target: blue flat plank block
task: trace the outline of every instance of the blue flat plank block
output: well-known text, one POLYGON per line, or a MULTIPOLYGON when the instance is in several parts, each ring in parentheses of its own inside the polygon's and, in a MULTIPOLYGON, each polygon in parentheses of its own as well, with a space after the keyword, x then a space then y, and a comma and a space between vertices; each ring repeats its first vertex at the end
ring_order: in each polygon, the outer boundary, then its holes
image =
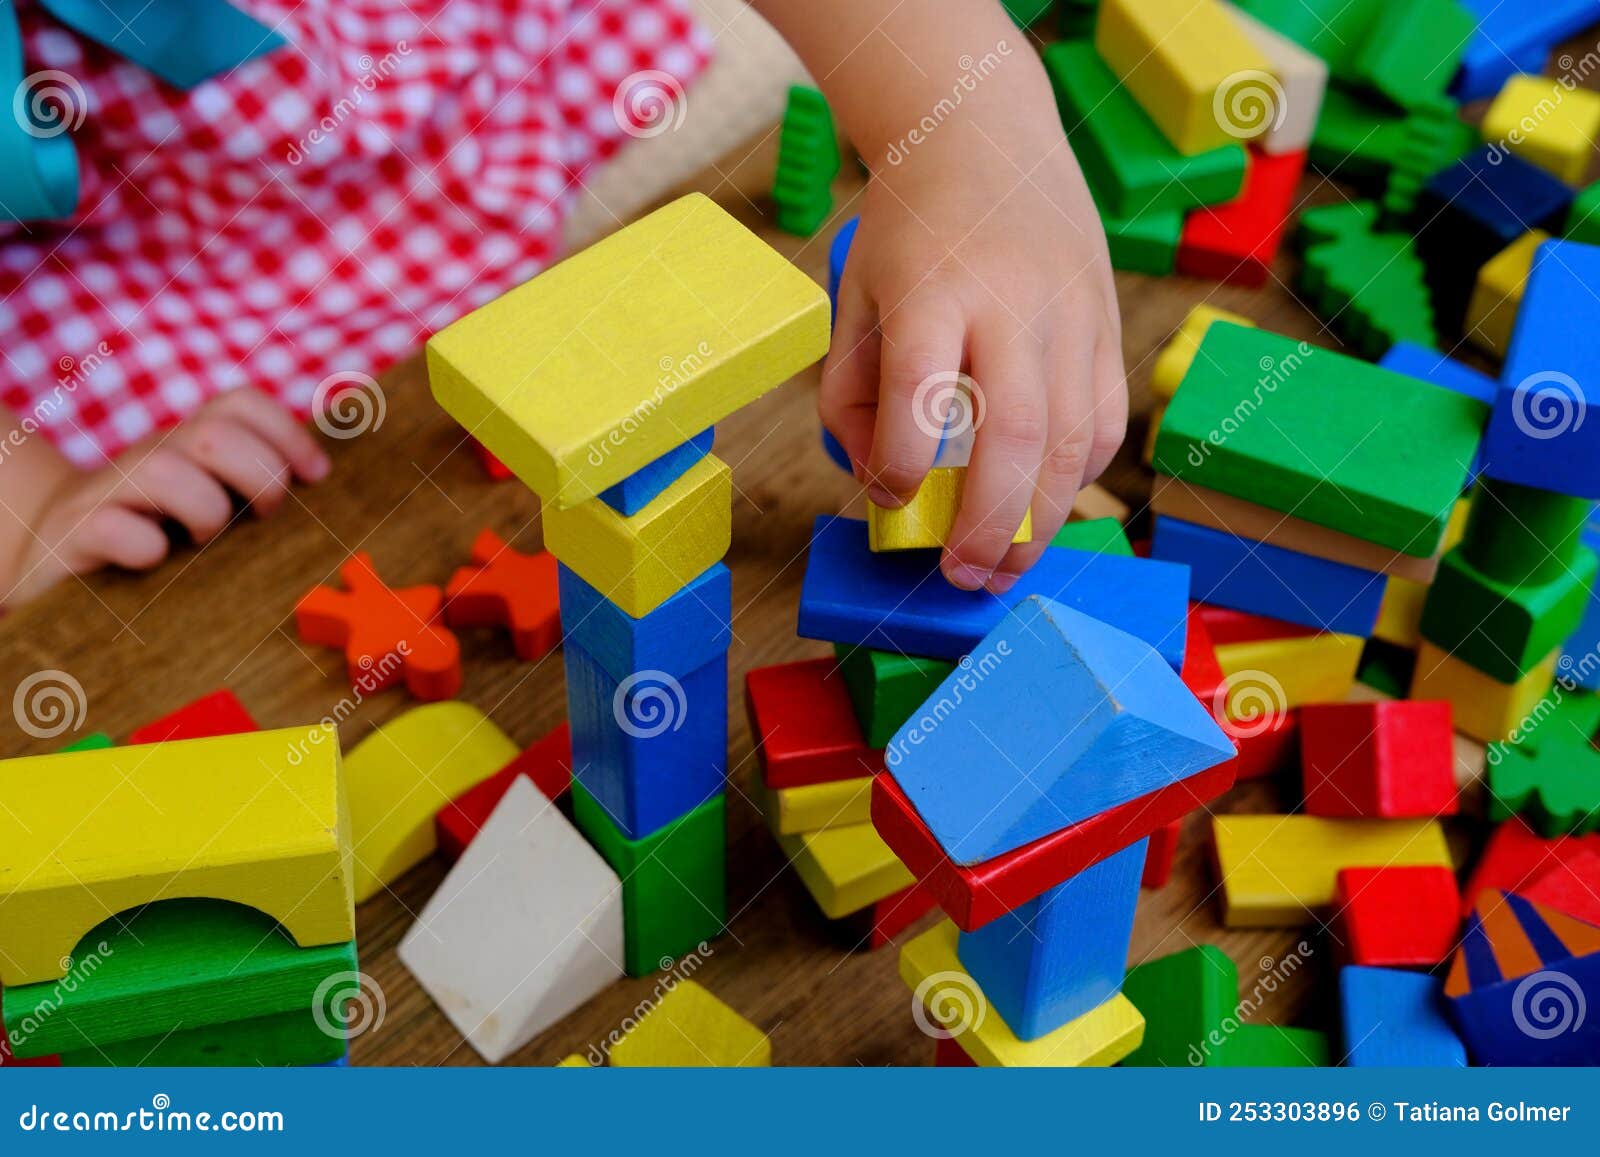
POLYGON ((1148 841, 1141 839, 974 932, 961 932, 958 942, 958 958, 992 1007, 1020 1040, 1035 1040, 1099 1006, 1120 991, 1123 982, 1148 841))
POLYGON ((564 649, 573 774, 629 839, 640 839, 706 802, 725 787, 727 740, 727 667, 725 654, 680 679, 647 670, 622 681, 614 680, 594 658, 570 642, 564 649))
POLYGON ((1466 1049, 1449 1022, 1441 979, 1430 974, 1362 966, 1347 966, 1340 969, 1339 996, 1347 1067, 1466 1067, 1466 1049))
POLYGON ((1194 600, 1344 634, 1369 636, 1375 626, 1386 582, 1382 574, 1258 542, 1169 517, 1157 517, 1151 545, 1151 557, 1186 564, 1191 569, 1194 600))
POLYGON ((1163 658, 1142 640, 1058 603, 1035 597, 1023 602, 986 636, 891 739, 886 750, 886 766, 946 853, 960 865, 985 861, 1234 757, 1235 747, 1210 714, 1163 658))
MULTIPOLYGON (((1425 186, 1428 196, 1437 205, 1448 206, 1452 215, 1468 218, 1497 238, 1499 249, 1510 244, 1531 229, 1552 226, 1564 220, 1575 192, 1556 177, 1518 156, 1486 145, 1433 175, 1425 186)), ((1426 204, 1422 210, 1424 214, 1432 210, 1426 204)))
POLYGON ((997 626, 1008 611, 1033 594, 1048 597, 1146 641, 1176 670, 1182 666, 1190 576, 1185 566, 1051 546, 1006 595, 964 591, 950 585, 938 571, 938 551, 870 552, 865 521, 825 516, 816 521, 801 594, 798 630, 799 636, 923 657, 959 660, 997 626))
POLYGON ((1400 341, 1391 346, 1377 364, 1382 368, 1423 380, 1475 399, 1488 406, 1494 405, 1499 384, 1492 378, 1436 350, 1407 341, 1400 341))
POLYGON ((692 439, 675 447, 614 485, 600 492, 598 498, 625 516, 632 516, 656 498, 713 448, 714 428, 709 428, 692 439))
POLYGON ((1571 496, 1600 499, 1600 416, 1588 416, 1587 395, 1600 387, 1600 301, 1594 294, 1600 283, 1600 248, 1571 241, 1552 241, 1538 247, 1526 285, 1482 451, 1485 473, 1490 477, 1571 496))
POLYGON ((681 678, 726 653, 732 639, 731 574, 726 566, 718 562, 641 619, 632 617, 563 564, 557 571, 562 624, 566 643, 578 645, 618 683, 636 671, 655 670, 681 678))

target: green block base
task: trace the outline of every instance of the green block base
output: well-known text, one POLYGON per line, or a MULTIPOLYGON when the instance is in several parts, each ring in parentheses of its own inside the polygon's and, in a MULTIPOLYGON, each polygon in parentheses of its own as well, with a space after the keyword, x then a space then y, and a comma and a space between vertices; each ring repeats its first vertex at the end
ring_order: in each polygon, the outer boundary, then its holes
POLYGON ((1324 1033, 1311 1029, 1250 1024, 1239 1026, 1227 1039, 1222 1049, 1220 1067, 1234 1068, 1330 1067, 1333 1063, 1328 1038, 1324 1033))
POLYGON ((1542 584, 1509 585, 1490 578, 1469 563, 1458 546, 1444 555, 1424 607, 1420 630, 1425 638, 1501 683, 1513 683, 1533 668, 1578 628, 1600 563, 1593 551, 1580 547, 1568 568, 1555 580, 1542 584))
POLYGON ((1134 552, 1123 525, 1114 518, 1104 517, 1066 522, 1051 540, 1051 546, 1083 551, 1129 557, 1134 557, 1134 552))
POLYGON ((626 973, 632 976, 648 975, 722 933, 726 923, 726 796, 717 796, 664 827, 635 841, 623 835, 596 800, 574 779, 571 789, 574 821, 621 879, 623 888, 626 973))
POLYGON ((1591 245, 1600 245, 1600 180, 1586 187, 1576 198, 1569 212, 1565 227, 1565 238, 1591 245))
POLYGON ((885 748, 893 736, 933 693, 954 668, 954 664, 940 660, 914 657, 836 644, 835 654, 868 747, 885 748))
POLYGON ((91 1047, 60 1054, 62 1067, 156 1068, 161 1067, 300 1067, 331 1063, 347 1054, 348 1043, 344 1035, 324 1029, 339 1029, 338 1018, 320 1017, 310 1009, 123 1042, 100 1048, 91 1047))
POLYGON ((1364 646, 1357 671, 1357 679, 1365 685, 1394 698, 1403 699, 1408 697, 1417 657, 1412 650, 1381 639, 1369 639, 1364 646))

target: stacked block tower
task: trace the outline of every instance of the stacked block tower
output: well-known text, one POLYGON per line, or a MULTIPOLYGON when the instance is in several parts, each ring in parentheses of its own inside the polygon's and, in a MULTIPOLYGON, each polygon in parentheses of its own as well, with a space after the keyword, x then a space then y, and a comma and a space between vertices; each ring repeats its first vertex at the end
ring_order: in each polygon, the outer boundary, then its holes
POLYGON ((721 932, 725 919, 726 652, 731 639, 731 582, 722 560, 732 538, 730 468, 710 453, 713 425, 824 355, 830 334, 826 293, 707 198, 691 194, 658 210, 439 332, 426 347, 431 385, 440 404, 541 498, 546 548, 558 558, 572 757, 572 804, 576 823, 622 879, 626 972, 638 976, 721 932))
POLYGON ((61 1066, 300 1066, 345 1063, 349 1003, 360 987, 355 946, 351 829, 344 796, 337 737, 330 728, 314 726, 114 748, 106 742, 59 754, 0 762, 0 791, 9 803, 0 819, 0 971, 7 1052, 22 1061, 55 1058, 61 1066))

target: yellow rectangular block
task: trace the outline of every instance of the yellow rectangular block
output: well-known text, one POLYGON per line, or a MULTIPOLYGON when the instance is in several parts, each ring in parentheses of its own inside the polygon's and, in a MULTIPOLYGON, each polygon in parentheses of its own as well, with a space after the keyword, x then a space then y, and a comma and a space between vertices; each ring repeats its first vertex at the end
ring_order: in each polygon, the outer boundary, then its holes
POLYGON ((1600 133, 1600 94, 1583 88, 1568 88, 1558 80, 1546 76, 1516 75, 1508 79, 1486 113, 1480 128, 1485 142, 1516 154, 1570 184, 1580 184, 1587 174, 1600 133))
POLYGON ((683 979, 672 983, 663 996, 611 1047, 609 1058, 612 1067, 767 1067, 771 1065, 771 1043, 765 1033, 693 980, 683 979))
POLYGON ((1350 866, 1453 866, 1442 826, 1434 819, 1337 819, 1300 815, 1220 815, 1213 817, 1214 844, 1223 900, 1223 923, 1230 927, 1286 927, 1311 922, 1334 900, 1337 871, 1350 866))
POLYGON ((1328 632, 1301 637, 1222 644, 1216 647, 1217 660, 1228 680, 1228 713, 1232 718, 1247 719, 1269 704, 1276 711, 1309 703, 1341 701, 1352 687, 1364 642, 1361 637, 1328 632))
MULTIPOLYGON (((968 468, 960 467, 937 467, 931 470, 910 502, 898 509, 885 508, 869 502, 867 514, 870 550, 876 552, 945 546, 955 521, 968 468)), ((1027 511, 1012 541, 1018 543, 1032 541, 1031 511, 1027 511)))
POLYGON ((823 357, 829 341, 829 304, 826 292, 707 197, 692 194, 674 201, 467 315, 430 338, 426 351, 431 388, 439 404, 548 503, 561 510, 588 500, 823 357))
POLYGON ((542 507, 544 546, 562 563, 635 619, 646 615, 724 556, 731 542, 731 470, 719 459, 709 453, 638 513, 627 518, 598 498, 564 510, 548 501, 542 507))
POLYGON ((1174 395, 1193 360, 1206 331, 1214 321, 1223 321, 1250 328, 1255 328, 1255 322, 1240 315, 1201 303, 1193 306, 1185 318, 1159 353, 1152 368, 1151 388, 1158 398, 1169 400, 1174 395))
POLYGON ((963 967, 957 954, 958 932, 953 922, 946 920, 902 945, 899 960, 899 974, 930 1021, 952 1035, 979 1067, 1110 1067, 1142 1045, 1145 1024, 1143 1016, 1121 993, 1052 1032, 1031 1041, 1019 1041, 963 967))
POLYGON ((909 886, 915 879, 868 822, 793 835, 777 835, 778 843, 825 916, 837 920, 856 912, 909 886))
POLYGON ((1409 697, 1413 699, 1437 699, 1451 702, 1454 729, 1485 744, 1507 740, 1522 721, 1528 717, 1553 684, 1560 653, 1559 647, 1514 684, 1501 683, 1424 639, 1419 646, 1409 697))
POLYGON ((1252 107, 1248 116, 1237 112, 1234 101, 1240 85, 1249 85, 1252 93, 1267 87, 1281 91, 1268 61, 1217 0, 1103 0, 1093 41, 1098 52, 1176 149, 1189 156, 1235 141, 1253 139, 1271 127, 1273 116, 1252 107))
POLYGON ((1470 297, 1465 320, 1465 337, 1481 350, 1502 358, 1506 354, 1522 299, 1524 289, 1538 246, 1551 238, 1541 230, 1532 230, 1518 238, 1480 268, 1470 297))
POLYGON ((234 901, 277 919, 302 948, 354 940, 350 821, 342 785, 338 736, 331 726, 321 725, 210 738, 18 758, 0 762, 0 981, 8 986, 55 980, 67 974, 78 940, 109 917, 161 899, 198 898, 234 901))
POLYGON ((857 778, 813 785, 776 789, 769 789, 758 783, 753 790, 773 835, 798 835, 803 833, 870 823, 871 775, 857 778))

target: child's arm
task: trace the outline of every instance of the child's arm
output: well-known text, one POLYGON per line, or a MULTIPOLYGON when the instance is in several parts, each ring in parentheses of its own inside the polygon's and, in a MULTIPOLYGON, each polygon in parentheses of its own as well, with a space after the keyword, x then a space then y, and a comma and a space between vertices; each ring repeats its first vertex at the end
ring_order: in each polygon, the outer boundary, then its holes
POLYGON ((961 509, 941 566, 955 585, 1004 592, 1037 558, 1066 517, 1078 488, 1098 475, 1123 440, 1127 407, 1115 289, 1098 214, 1063 132, 1047 77, 1031 44, 994 0, 752 0, 801 55, 872 174, 843 281, 832 347, 822 373, 822 420, 842 443, 874 502, 896 507, 912 496, 935 459, 938 427, 924 412, 941 391, 938 376, 965 369, 974 381, 981 415, 961 509), (1034 542, 1012 547, 1009 540, 1031 504, 1034 542))
POLYGON ((38 433, 0 409, 0 606, 21 604, 69 574, 83 574, 109 564, 135 569, 151 568, 166 556, 169 543, 161 522, 168 518, 182 525, 197 544, 208 541, 227 526, 233 515, 230 491, 246 499, 256 514, 267 515, 282 503, 291 479, 316 482, 328 473, 330 461, 312 437, 285 410, 255 390, 240 389, 214 399, 184 423, 128 450, 105 467, 85 472, 74 467, 38 433))

